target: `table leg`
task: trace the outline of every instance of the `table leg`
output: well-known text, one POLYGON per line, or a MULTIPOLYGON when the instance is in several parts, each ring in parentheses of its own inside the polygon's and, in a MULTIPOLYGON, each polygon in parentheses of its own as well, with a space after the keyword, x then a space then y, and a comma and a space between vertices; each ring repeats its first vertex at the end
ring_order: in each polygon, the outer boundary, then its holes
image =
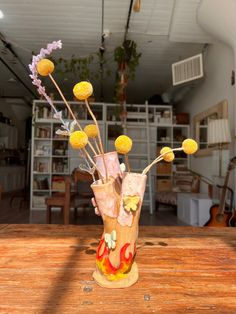
POLYGON ((63 212, 64 224, 67 225, 69 224, 69 218, 70 210, 70 206, 65 205, 63 208, 63 212))
POLYGON ((47 205, 46 218, 46 220, 47 224, 51 224, 51 206, 49 205, 47 205))

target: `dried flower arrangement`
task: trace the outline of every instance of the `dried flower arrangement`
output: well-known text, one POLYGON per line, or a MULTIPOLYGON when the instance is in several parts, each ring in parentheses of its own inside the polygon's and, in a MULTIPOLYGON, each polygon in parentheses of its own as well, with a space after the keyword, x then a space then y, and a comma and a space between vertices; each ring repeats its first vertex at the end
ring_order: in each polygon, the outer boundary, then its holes
POLYGON ((115 145, 116 151, 110 152, 104 152, 102 141, 97 121, 89 105, 88 98, 93 94, 93 87, 89 82, 83 81, 76 84, 73 89, 74 96, 79 100, 83 100, 94 122, 83 129, 74 114, 59 87, 55 81, 52 75, 54 68, 54 63, 45 57, 51 54, 53 50, 62 48, 61 41, 56 41, 47 45, 46 49, 42 48, 37 56, 33 56, 32 62, 29 66, 32 73, 30 76, 40 95, 44 96, 54 111, 54 118, 61 120, 61 128, 55 132, 58 134, 69 136, 69 141, 72 148, 81 151, 86 163, 84 169, 92 175, 94 181, 91 186, 95 196, 92 200, 96 215, 101 215, 104 225, 104 230, 97 250, 96 261, 96 269, 93 274, 94 278, 99 285, 109 288, 122 288, 130 286, 138 280, 138 270, 137 265, 134 261, 136 250, 136 244, 138 233, 138 225, 146 184, 147 174, 153 165, 163 160, 167 162, 171 162, 175 159, 174 151, 183 151, 187 154, 192 154, 196 152, 198 148, 197 143, 192 139, 188 139, 184 140, 181 147, 173 149, 169 147, 163 147, 158 157, 140 173, 132 173, 128 158, 128 154, 132 148, 132 141, 128 136, 124 135, 119 136, 115 141, 115 145), (37 75, 48 76, 56 87, 73 119, 72 121, 67 121, 63 120, 61 111, 57 111, 52 99, 48 96, 37 75), (125 166, 119 164, 118 154, 124 155, 127 171, 125 173, 125 166), (100 179, 95 181, 94 172, 96 170, 100 179), (75 130, 76 126, 80 130, 75 130), (90 147, 90 152, 86 148, 90 147))

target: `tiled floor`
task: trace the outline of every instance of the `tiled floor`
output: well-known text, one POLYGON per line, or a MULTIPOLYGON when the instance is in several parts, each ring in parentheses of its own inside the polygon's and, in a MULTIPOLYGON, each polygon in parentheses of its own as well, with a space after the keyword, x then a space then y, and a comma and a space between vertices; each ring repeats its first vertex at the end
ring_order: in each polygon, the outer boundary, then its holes
MULTIPOLYGON (((20 204, 21 198, 14 198, 12 203, 10 206, 10 196, 5 196, 0 202, 0 223, 21 224, 25 224, 29 223, 30 219, 30 213, 29 206, 28 202, 22 202, 20 209, 20 204)), ((174 209, 156 211, 152 216, 147 209, 143 208, 140 219, 140 225, 154 225, 158 226, 163 225, 168 226, 185 225, 184 223, 177 219, 176 212, 174 209)), ((84 210, 82 209, 78 209, 78 214, 76 220, 74 220, 73 210, 71 213, 70 220, 72 224, 76 224, 80 225, 87 224, 102 224, 101 218, 95 215, 93 207, 89 207, 84 210)), ((33 212, 33 215, 31 215, 31 223, 45 223, 45 210, 40 212, 33 212)), ((61 215, 59 211, 54 211, 52 217, 52 223, 62 223, 62 219, 61 215)))

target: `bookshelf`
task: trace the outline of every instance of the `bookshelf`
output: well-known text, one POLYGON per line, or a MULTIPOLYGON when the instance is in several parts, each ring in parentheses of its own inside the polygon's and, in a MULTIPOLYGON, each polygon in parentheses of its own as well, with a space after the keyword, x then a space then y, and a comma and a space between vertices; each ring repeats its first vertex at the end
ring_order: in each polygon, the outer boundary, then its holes
MULTIPOLYGON (((147 166, 148 160, 153 161, 163 146, 178 147, 185 138, 189 137, 189 125, 180 125, 172 123, 173 117, 172 106, 156 105, 149 105, 145 112, 145 105, 126 105, 128 113, 125 129, 117 116, 113 117, 118 105, 106 103, 93 103, 91 105, 98 121, 102 139, 104 144, 105 151, 110 151, 114 150, 114 139, 121 134, 126 134, 133 139, 133 147, 129 157, 132 171, 140 172, 147 166)), ((31 197, 30 207, 31 211, 45 209, 44 198, 55 192, 59 192, 64 190, 64 180, 65 176, 71 174, 74 168, 78 167, 83 161, 77 150, 73 150, 70 146, 67 137, 61 136, 55 134, 56 130, 60 127, 60 123, 54 118, 51 110, 46 101, 36 100, 33 103, 31 170, 31 189, 30 193, 31 197)), ((155 204, 155 197, 156 193, 166 190, 171 189, 173 185, 173 173, 180 171, 189 166, 189 157, 179 151, 172 165, 162 162, 152 168, 150 178, 151 178, 147 185, 146 196, 143 204, 148 198, 148 190, 151 189, 152 196, 152 200, 155 204)), ((76 102, 69 102, 70 105, 82 127, 93 122, 86 110, 84 104, 76 102)), ((70 117, 62 101, 54 101, 54 105, 63 112, 63 118, 70 120, 70 117)), ((119 156, 121 163, 123 156, 119 156)))

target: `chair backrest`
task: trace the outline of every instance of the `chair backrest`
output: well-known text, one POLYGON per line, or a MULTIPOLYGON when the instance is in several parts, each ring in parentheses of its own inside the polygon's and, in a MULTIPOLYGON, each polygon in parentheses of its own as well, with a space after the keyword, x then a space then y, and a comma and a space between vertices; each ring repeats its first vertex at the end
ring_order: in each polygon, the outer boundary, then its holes
POLYGON ((80 170, 79 168, 75 168, 72 173, 72 175, 75 187, 75 191, 76 191, 78 195, 81 194, 87 195, 91 195, 92 193, 90 186, 92 184, 93 180, 91 175, 85 171, 80 170))
POLYGON ((71 177, 69 176, 68 175, 65 179, 65 202, 66 204, 70 204, 71 190, 71 177))
POLYGON ((81 169, 75 168, 73 171, 72 175, 73 177, 74 182, 77 183, 80 181, 81 182, 91 182, 92 184, 92 177, 88 172, 80 170, 81 169))

